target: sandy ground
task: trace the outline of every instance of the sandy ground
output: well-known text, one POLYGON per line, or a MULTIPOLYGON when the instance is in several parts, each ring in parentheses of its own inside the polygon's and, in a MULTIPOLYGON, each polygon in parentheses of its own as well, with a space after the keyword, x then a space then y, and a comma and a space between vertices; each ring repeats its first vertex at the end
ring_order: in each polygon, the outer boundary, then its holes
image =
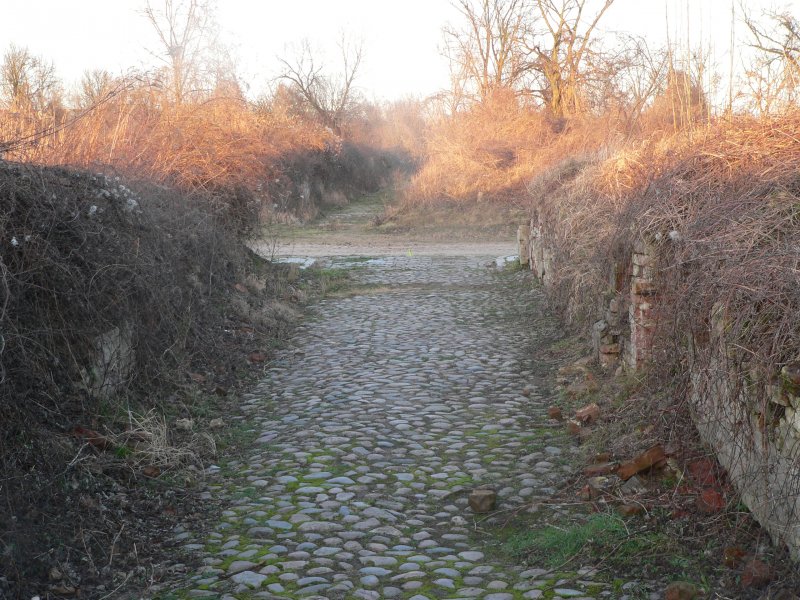
POLYGON ((516 244, 512 241, 505 242, 501 241, 491 242, 483 241, 471 243, 462 241, 446 242, 429 242, 406 239, 396 239, 379 236, 364 236, 351 242, 313 240, 299 240, 275 244, 261 243, 254 245, 254 250, 263 256, 281 258, 291 257, 306 258, 340 256, 401 256, 405 255, 432 256, 505 256, 517 253, 516 244))
POLYGON ((305 225, 281 226, 266 230, 263 238, 252 244, 253 249, 265 258, 307 258, 361 256, 383 257, 392 256, 505 256, 517 254, 516 236, 489 235, 474 228, 437 226, 434 222, 426 230, 382 231, 370 226, 373 219, 384 211, 384 205, 373 196, 360 199, 314 222, 305 225))

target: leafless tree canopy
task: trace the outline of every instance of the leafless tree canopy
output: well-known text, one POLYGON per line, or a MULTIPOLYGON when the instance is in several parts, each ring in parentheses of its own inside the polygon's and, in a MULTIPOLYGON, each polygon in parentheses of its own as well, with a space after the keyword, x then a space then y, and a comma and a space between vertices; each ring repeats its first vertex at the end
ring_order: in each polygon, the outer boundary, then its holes
POLYGON ((463 17, 464 25, 462 29, 450 26, 444 28, 445 52, 451 61, 451 68, 458 79, 472 89, 479 99, 484 100, 497 88, 520 88, 526 75, 530 70, 526 41, 531 35, 531 21, 530 8, 525 0, 481 0, 475 3, 470 0, 456 0, 455 5, 463 17))
POLYGON ((303 41, 292 58, 279 58, 284 68, 281 78, 291 83, 311 110, 324 125, 339 133, 357 104, 357 93, 354 85, 362 60, 363 43, 350 43, 343 35, 339 45, 341 63, 339 72, 331 73, 315 55, 308 40, 303 41))
POLYGON ((3 102, 11 109, 17 111, 29 111, 40 112, 52 107, 53 102, 59 100, 60 92, 60 83, 56 75, 53 63, 32 55, 27 48, 22 48, 10 45, 4 55, 0 70, 0 91, 3 102))
POLYGON ((543 95, 553 115, 559 118, 582 110, 583 101, 581 93, 581 86, 584 76, 583 67, 592 37, 599 21, 615 0, 604 0, 599 9, 593 14, 587 14, 587 0, 536 0, 536 8, 546 31, 544 35, 534 40, 531 48, 536 60, 536 69, 544 79, 543 95))
POLYGON ((587 67, 591 44, 599 22, 614 0, 604 0, 598 5, 587 0, 456 0, 455 5, 462 16, 463 28, 450 27, 444 28, 445 52, 451 62, 451 70, 458 81, 453 90, 471 92, 479 100, 485 100, 495 89, 504 88, 538 96, 556 118, 571 114, 584 109, 583 85, 588 81, 591 69, 587 67))
POLYGON ((792 105, 800 98, 800 19, 788 12, 766 12, 761 21, 757 20, 743 8, 744 20, 750 34, 750 46, 756 50, 756 54, 747 71, 747 78, 754 109, 763 114, 792 105))
POLYGON ((81 79, 77 93, 77 104, 79 108, 87 108, 96 104, 109 94, 114 89, 115 83, 114 77, 107 71, 99 69, 86 71, 81 79))
POLYGON ((144 13, 156 32, 162 47, 162 52, 154 53, 167 67, 172 98, 176 105, 182 104, 188 96, 203 86, 203 68, 204 54, 210 46, 210 41, 213 31, 210 4, 204 0, 148 0, 144 13))

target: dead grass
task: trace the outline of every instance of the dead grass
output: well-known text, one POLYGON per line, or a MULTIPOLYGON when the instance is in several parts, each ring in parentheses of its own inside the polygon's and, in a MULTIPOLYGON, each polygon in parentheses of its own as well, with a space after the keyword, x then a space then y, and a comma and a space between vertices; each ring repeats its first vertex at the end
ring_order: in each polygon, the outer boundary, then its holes
POLYGON ((153 409, 143 413, 137 413, 129 409, 127 413, 128 417, 128 425, 123 432, 109 435, 109 439, 117 448, 131 448, 131 453, 125 457, 137 467, 150 466, 163 470, 181 467, 191 464, 201 468, 203 459, 216 456, 216 443, 214 438, 208 431, 194 432, 179 442, 171 439, 170 428, 164 415, 153 409))
POLYGON ((404 202, 414 208, 423 205, 446 203, 499 202, 520 202, 525 195, 525 186, 531 179, 568 156, 594 151, 616 137, 614 125, 608 119, 588 115, 568 121, 551 119, 541 108, 523 105, 512 93, 498 93, 492 98, 454 115, 439 118, 429 126, 426 139, 425 160, 405 193, 404 202))
POLYGON ((246 229, 277 211, 311 219, 324 204, 346 202, 353 194, 374 191, 385 184, 394 169, 411 167, 407 151, 385 132, 390 125, 378 119, 382 134, 371 138, 354 125, 354 133, 337 136, 313 118, 286 94, 277 93, 253 105, 239 95, 212 94, 201 100, 176 106, 163 100, 163 90, 139 76, 120 80, 114 90, 93 106, 84 110, 63 111, 57 120, 48 115, 0 111, 0 147, 6 159, 52 165, 65 165, 101 170, 177 188, 206 205, 233 228, 246 229))
MULTIPOLYGON (((712 342, 713 314, 724 314, 724 325, 717 328, 725 347, 728 396, 719 400, 734 403, 743 414, 759 415, 758 426, 741 423, 731 441, 732 453, 752 447, 761 435, 778 445, 782 443, 777 428, 784 409, 773 404, 768 394, 782 367, 795 365, 800 357, 800 287, 797 276, 800 261, 800 174, 800 112, 769 118, 720 120, 689 132, 643 140, 616 156, 591 160, 577 166, 569 163, 534 182, 534 212, 555 252, 553 304, 582 328, 601 317, 602 304, 615 294, 624 301, 630 291, 618 285, 620 269, 626 269, 638 239, 652 246, 659 260, 653 272, 657 291, 655 346, 648 370, 648 386, 661 392, 651 394, 646 403, 655 433, 675 447, 687 439, 693 429, 685 399, 690 388, 689 371, 722 377, 714 361, 722 346, 712 342)), ((618 408, 618 417, 624 424, 610 430, 610 440, 637 440, 637 434, 628 427, 635 422, 639 398, 618 408)), ((777 493, 794 494, 797 477, 789 477, 777 493)), ((730 489, 728 499, 737 497, 730 489)))
MULTIPOLYGON (((765 120, 737 119, 666 139, 645 140, 637 146, 605 160, 569 161, 535 180, 531 188, 537 217, 551 233, 558 263, 554 293, 571 318, 589 318, 597 314, 597 302, 612 290, 610 280, 613 263, 626 264, 636 237, 644 236, 660 248, 659 289, 664 290, 661 339, 675 339, 668 331, 694 331, 707 322, 714 302, 722 302, 732 314, 731 342, 742 349, 742 360, 771 368, 785 364, 800 354, 796 316, 800 303, 800 291, 796 286, 798 205, 800 189, 798 141, 800 137, 800 114, 765 120)), ((661 356, 675 356, 676 347, 668 347, 661 356)))

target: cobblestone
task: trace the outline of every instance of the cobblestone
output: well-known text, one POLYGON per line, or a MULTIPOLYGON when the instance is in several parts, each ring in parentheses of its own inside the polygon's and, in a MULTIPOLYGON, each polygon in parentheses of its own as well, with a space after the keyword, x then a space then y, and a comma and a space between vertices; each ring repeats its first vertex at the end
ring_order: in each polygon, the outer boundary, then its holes
MULTIPOLYGON (((335 258, 331 266, 352 266, 354 280, 377 291, 319 302, 311 319, 297 329, 287 349, 275 360, 253 394, 245 396, 243 411, 258 440, 245 460, 216 469, 207 494, 227 504, 217 528, 200 540, 176 531, 176 541, 185 546, 194 542, 206 563, 219 566, 213 573, 204 566, 182 590, 190 596, 250 598, 255 592, 271 598, 479 598, 505 600, 553 595, 592 598, 592 570, 567 586, 547 580, 548 570, 532 565, 527 570, 488 550, 474 528, 477 517, 467 507, 467 492, 478 486, 492 486, 498 493, 499 508, 507 508, 531 497, 547 496, 561 479, 572 451, 562 432, 547 419, 545 383, 531 356, 531 348, 557 337, 557 324, 544 316, 543 299, 522 273, 500 273, 485 266, 490 257, 388 257, 366 265, 335 258), (532 590, 532 578, 545 580, 532 590)), ((500 517, 489 514, 487 527, 500 517)))

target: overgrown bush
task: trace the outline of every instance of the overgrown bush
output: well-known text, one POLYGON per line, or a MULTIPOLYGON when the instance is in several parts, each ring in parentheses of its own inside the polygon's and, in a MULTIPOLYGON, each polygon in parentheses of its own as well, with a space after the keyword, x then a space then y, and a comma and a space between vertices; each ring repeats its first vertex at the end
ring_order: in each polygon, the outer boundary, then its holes
POLYGON ((597 300, 609 293, 613 264, 627 265, 636 238, 643 237, 658 247, 661 261, 654 275, 660 292, 659 307, 658 362, 663 372, 686 373, 680 366, 688 359, 682 334, 707 329, 713 306, 720 302, 729 311, 728 341, 741 350, 740 360, 772 370, 800 357, 798 313, 800 309, 798 208, 800 201, 800 154, 796 149, 800 131, 800 114, 795 113, 767 119, 736 118, 663 139, 647 140, 608 159, 566 164, 533 182, 534 211, 550 233, 556 250, 554 298, 571 316, 586 319, 598 316, 597 300))
POLYGON ((280 93, 255 105, 236 94, 214 94, 203 101, 174 105, 164 101, 158 88, 138 79, 120 81, 114 92, 87 109, 68 112, 59 123, 51 123, 36 113, 19 113, 0 110, 0 150, 7 159, 53 165, 70 165, 95 170, 108 168, 121 175, 173 187, 206 204, 222 223, 238 230, 253 230, 261 219, 277 209, 305 218, 315 215, 321 205, 346 201, 355 194, 372 191, 391 176, 391 169, 408 166, 408 151, 399 146, 388 149, 392 140, 382 134, 380 143, 370 143, 368 138, 355 143, 349 135, 336 135, 280 93))
POLYGON ((532 179, 568 156, 595 151, 615 138, 613 125, 588 114, 568 120, 552 119, 542 107, 525 105, 511 91, 499 90, 491 97, 462 111, 435 119, 428 128, 425 160, 406 191, 405 202, 412 205, 445 202, 465 202, 484 201, 497 202, 520 201, 525 195, 525 186, 532 179))
MULTIPOLYGON (((100 485, 102 470, 87 478, 86 439, 76 439, 75 432, 102 428, 100 423, 133 409, 144 415, 151 406, 170 410, 170 394, 195 365, 211 364, 226 331, 245 321, 241 308, 233 302, 235 288, 259 263, 204 204, 165 187, 141 184, 123 184, 118 178, 81 172, 0 162, 0 433, 0 566, 0 595, 6 593, 4 576, 19 585, 18 593, 54 564, 80 562, 73 554, 80 547, 87 565, 99 554, 110 567, 115 550, 111 542, 124 522, 129 530, 116 544, 117 552, 130 546, 127 539, 140 524, 131 523, 121 504, 110 512, 111 499, 97 500, 93 488, 119 490, 115 483, 100 485), (113 400, 105 393, 102 339, 112 337, 131 349, 128 366, 117 370, 113 400), (79 506, 83 499, 93 508, 79 506)), ((135 430, 139 421, 128 413, 128 425, 135 430)), ((123 479, 137 474, 124 468, 123 479)), ((133 492, 119 500, 131 503, 133 492)))
POLYGON ((402 150, 385 151, 350 143, 343 143, 335 147, 283 156, 278 164, 279 176, 266 186, 274 208, 280 213, 289 213, 303 219, 313 218, 320 210, 327 207, 344 205, 358 195, 375 192, 389 184, 395 173, 410 172, 414 164, 402 150))

